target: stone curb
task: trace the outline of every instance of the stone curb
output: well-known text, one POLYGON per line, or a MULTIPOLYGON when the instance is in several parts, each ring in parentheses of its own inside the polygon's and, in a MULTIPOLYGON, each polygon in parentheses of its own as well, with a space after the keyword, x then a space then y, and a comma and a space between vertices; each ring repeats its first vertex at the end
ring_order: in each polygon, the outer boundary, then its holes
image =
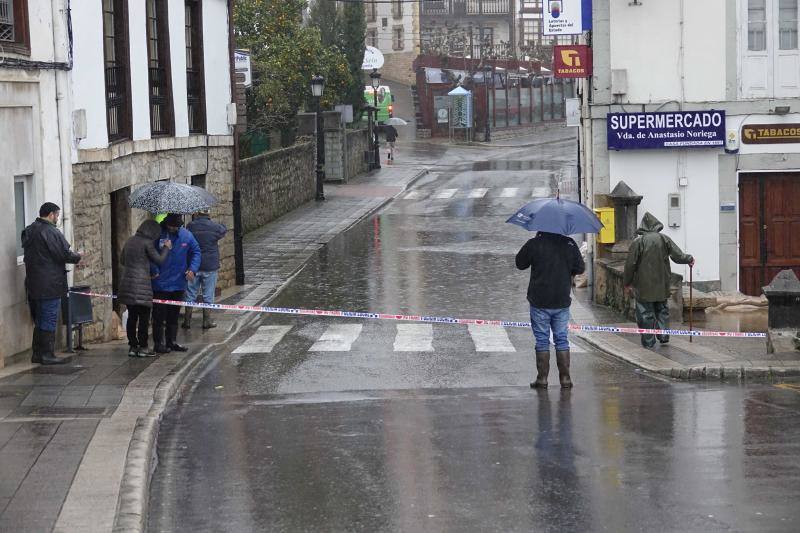
POLYGON ((155 450, 161 419, 169 403, 180 397, 180 391, 184 381, 191 371, 215 348, 225 345, 242 329, 257 319, 259 315, 243 315, 235 319, 223 340, 208 345, 197 353, 185 358, 164 377, 153 392, 153 402, 146 415, 138 419, 128 448, 116 511, 113 532, 141 532, 146 528, 147 508, 150 483, 155 467, 155 450))
MULTIPOLYGON (((113 531, 117 533, 140 533, 146 529, 150 483, 155 470, 156 448, 161 419, 168 405, 180 397, 183 383, 189 374, 216 348, 226 344, 245 327, 259 318, 259 314, 241 316, 235 319, 223 340, 207 346, 198 352, 184 359, 164 377, 153 392, 153 402, 146 415, 138 419, 128 448, 115 516, 113 531)), ((403 187, 401 192, 369 210, 341 232, 345 232, 354 225, 381 209, 428 172, 426 168, 418 171, 403 187)), ((258 305, 263 305, 280 293, 282 288, 304 267, 305 263, 273 292, 261 301, 258 305)))
POLYGON ((701 364, 690 366, 679 366, 667 368, 662 368, 652 365, 644 364, 636 360, 599 338, 577 331, 574 335, 591 346, 615 358, 641 369, 673 379, 685 381, 716 381, 757 382, 770 383, 800 376, 800 367, 768 366, 750 366, 734 361, 724 364, 701 364))

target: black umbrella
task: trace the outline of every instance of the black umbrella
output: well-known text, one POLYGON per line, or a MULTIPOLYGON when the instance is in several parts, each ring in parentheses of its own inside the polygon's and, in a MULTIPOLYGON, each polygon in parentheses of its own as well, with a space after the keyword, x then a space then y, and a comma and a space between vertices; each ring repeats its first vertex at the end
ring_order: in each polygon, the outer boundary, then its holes
POLYGON ((154 214, 165 213, 189 214, 205 210, 218 203, 217 198, 203 188, 195 186, 167 181, 162 181, 143 185, 131 193, 129 200, 130 207, 142 209, 154 214))

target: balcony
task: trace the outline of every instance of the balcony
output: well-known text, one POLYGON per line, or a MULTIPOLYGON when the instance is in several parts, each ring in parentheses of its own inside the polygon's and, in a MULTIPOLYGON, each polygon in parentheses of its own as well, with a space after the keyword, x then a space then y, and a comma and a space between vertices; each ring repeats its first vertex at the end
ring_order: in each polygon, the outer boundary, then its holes
POLYGON ((106 99, 107 117, 107 128, 110 141, 115 141, 129 137, 128 125, 127 106, 127 67, 111 64, 111 66, 107 66, 105 70, 106 99))
POLYGON ((486 15, 509 15, 511 11, 510 0, 423 0, 422 11, 422 15, 444 15, 463 16, 486 15))
POLYGON ((167 73, 166 69, 158 67, 150 67, 149 70, 151 130, 152 135, 167 135, 171 134, 171 123, 170 106, 169 89, 167 73))

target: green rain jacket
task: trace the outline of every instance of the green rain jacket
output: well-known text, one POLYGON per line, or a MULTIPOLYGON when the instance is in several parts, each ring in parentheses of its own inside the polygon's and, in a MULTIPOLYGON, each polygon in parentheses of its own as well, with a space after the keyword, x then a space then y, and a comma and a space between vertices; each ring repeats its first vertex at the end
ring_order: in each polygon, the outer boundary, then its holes
POLYGON ((693 256, 684 253, 669 237, 660 233, 663 228, 663 224, 649 212, 644 215, 641 225, 637 231, 638 236, 633 242, 630 248, 625 266, 623 282, 626 287, 632 285, 636 291, 636 300, 643 302, 657 302, 666 301, 670 295, 670 278, 671 272, 670 259, 678 264, 690 264, 693 260, 693 256))

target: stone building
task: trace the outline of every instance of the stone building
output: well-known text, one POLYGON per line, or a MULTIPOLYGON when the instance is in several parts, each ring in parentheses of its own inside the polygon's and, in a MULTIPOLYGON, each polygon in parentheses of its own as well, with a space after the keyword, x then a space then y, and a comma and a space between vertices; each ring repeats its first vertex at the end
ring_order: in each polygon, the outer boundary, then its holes
POLYGON ((385 62, 381 70, 382 77, 388 80, 395 81, 410 85, 414 82, 414 73, 412 69, 412 63, 420 52, 420 3, 399 0, 390 2, 365 2, 367 27, 366 38, 366 45, 378 48, 383 54, 385 62))
MULTIPOLYGON (((121 272, 119 257, 123 244, 148 214, 128 207, 129 194, 142 184, 165 180, 204 186, 221 201, 211 215, 232 230, 233 150, 229 47, 228 0, 100 0, 73 2, 74 66, 71 75, 76 140, 72 153, 74 247, 87 251, 83 268, 76 272, 74 284, 86 284, 98 293, 116 293, 121 272)), ((90 338, 109 338, 112 333, 112 300, 94 300, 95 320, 89 331, 90 338)), ((222 265, 218 285, 223 288, 234 283, 233 235, 231 230, 221 244, 222 265)))

